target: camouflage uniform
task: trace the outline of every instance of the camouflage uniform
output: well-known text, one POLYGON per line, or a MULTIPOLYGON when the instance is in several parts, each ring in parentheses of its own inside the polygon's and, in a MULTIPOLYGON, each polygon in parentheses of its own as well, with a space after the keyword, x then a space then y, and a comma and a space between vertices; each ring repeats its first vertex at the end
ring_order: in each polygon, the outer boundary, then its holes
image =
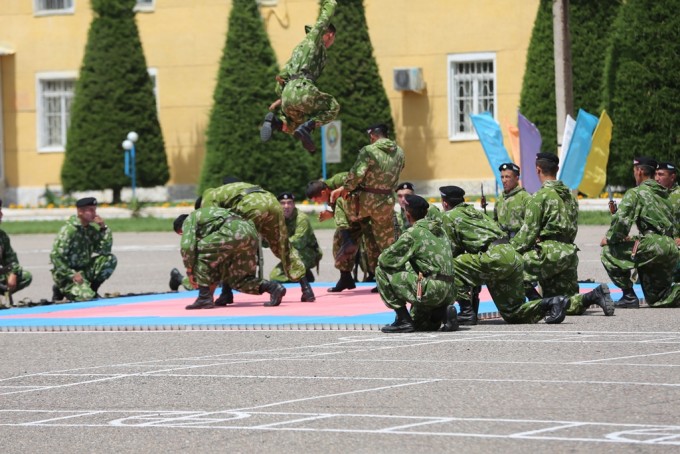
POLYGON ((672 279, 679 253, 673 237, 677 227, 672 216, 672 211, 668 191, 652 179, 647 179, 638 186, 627 191, 611 221, 611 225, 606 235, 607 245, 602 248, 601 257, 603 265, 615 285, 624 290, 632 288, 631 272, 635 267, 638 271, 647 304, 652 307, 673 307, 680 306, 680 283, 673 284, 672 279), (627 238, 633 223, 637 226, 640 237, 627 238), (632 252, 636 238, 640 240, 636 254, 632 258, 632 252))
POLYGON ((542 187, 528 200, 525 213, 525 222, 515 237, 511 239, 511 243, 516 250, 523 255, 525 283, 539 282, 544 298, 563 295, 569 297, 569 305, 566 311, 567 315, 579 315, 584 313, 587 308, 583 303, 583 296, 579 292, 577 268, 579 260, 577 255, 578 249, 574 242, 578 228, 578 204, 568 187, 558 180, 548 180, 543 182, 542 187))
POLYGON ((280 203, 274 195, 250 183, 239 182, 225 185, 217 188, 205 190, 203 194, 202 207, 218 207, 230 209, 238 215, 254 223, 257 231, 269 245, 273 254, 280 259, 286 276, 295 283, 305 276, 305 267, 296 250, 290 247, 284 216, 280 203))
POLYGON ((539 307, 541 300, 525 302, 525 295, 523 281, 523 263, 521 257, 508 242, 503 231, 494 221, 470 205, 463 203, 441 214, 446 234, 451 240, 458 301, 469 301, 471 288, 486 283, 494 302, 504 320, 509 323, 537 323, 545 314, 545 310, 539 307))
POLYGON ((193 211, 183 223, 180 249, 184 265, 187 271, 187 278, 192 275, 198 287, 210 287, 227 282, 231 288, 249 294, 260 294, 259 287, 264 282, 256 276, 257 264, 258 235, 252 223, 236 215, 232 211, 217 207, 208 207, 193 211))
POLYGON ((340 106, 332 96, 319 90, 315 84, 325 67, 327 56, 327 50, 323 41, 323 37, 334 13, 337 5, 336 0, 324 0, 316 23, 306 35, 302 42, 295 47, 290 58, 278 75, 285 82, 283 86, 277 82, 276 92, 281 99, 281 112, 278 117, 287 125, 287 132, 292 134, 295 129, 307 120, 311 120, 324 125, 334 120, 339 112, 340 106))
POLYGON ((387 138, 382 138, 362 148, 354 164, 348 173, 343 185, 350 193, 349 206, 353 216, 360 221, 370 220, 372 230, 379 249, 382 251, 395 241, 394 208, 395 201, 394 194, 400 175, 405 163, 404 151, 392 140, 387 138))
POLYGON ((9 237, 3 230, 0 230, 0 285, 7 286, 8 275, 14 273, 17 277, 16 289, 14 289, 14 293, 29 286, 32 281, 32 274, 22 268, 19 264, 17 256, 11 245, 9 237))
POLYGON ((437 330, 441 325, 441 320, 433 318, 434 310, 450 304, 455 297, 453 258, 451 254, 451 246, 445 234, 440 220, 424 218, 419 220, 409 229, 401 235, 399 239, 381 253, 376 271, 376 279, 381 297, 388 307, 395 310, 405 307, 407 302, 411 303, 411 312, 414 328, 421 331, 437 330), (420 302, 417 297, 417 284, 419 271, 425 276, 421 283, 422 295, 420 302))
MULTIPOLYGON (((406 217, 406 211, 401 207, 399 212, 395 213, 396 218, 396 222, 395 229, 397 229, 397 237, 401 236, 411 225, 409 223, 406 217)), ((434 219, 438 219, 441 213, 439 209, 434 205, 430 204, 428 209, 427 218, 434 219)))
POLYGON ((97 224, 90 224, 84 228, 77 216, 72 215, 60 230, 54 242, 50 255, 51 262, 53 267, 51 271, 55 284, 66 298, 73 301, 87 301, 96 298, 96 292, 92 287, 96 288, 112 275, 117 265, 117 258, 111 253, 112 245, 112 234, 110 229, 101 230, 97 224), (72 281, 75 272, 79 272, 84 280, 80 285, 72 281))
MULTIPOLYGON (((673 208, 673 211, 675 215, 675 219, 674 222, 676 227, 675 238, 680 238, 680 187, 677 183, 669 189, 669 200, 673 208)), ((674 274, 674 282, 680 282, 680 259, 676 266, 674 274)))
MULTIPOLYGON (((307 271, 318 266, 323 254, 307 215, 295 208, 291 217, 285 221, 290 244, 298 253, 307 271)), ((288 279, 283 270, 283 266, 280 262, 270 273, 270 280, 287 283, 288 279)))
POLYGON ((511 238, 515 236, 522 226, 524 222, 526 205, 531 196, 524 188, 517 186, 508 193, 502 193, 497 200, 494 206, 494 219, 505 233, 511 238))

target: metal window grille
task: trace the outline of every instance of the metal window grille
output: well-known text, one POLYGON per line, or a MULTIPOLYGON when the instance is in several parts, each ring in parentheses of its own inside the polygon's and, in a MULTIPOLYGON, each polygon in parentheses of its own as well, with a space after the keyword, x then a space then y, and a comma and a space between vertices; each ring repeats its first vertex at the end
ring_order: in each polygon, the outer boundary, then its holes
POLYGON ((485 111, 494 112, 495 93, 494 80, 494 61, 471 61, 469 62, 457 62, 453 64, 453 134, 460 134, 473 133, 473 127, 470 118, 470 114, 477 114, 485 111))
POLYGON ((70 121, 70 116, 71 106, 74 94, 75 80, 44 80, 40 82, 41 90, 41 99, 42 109, 41 113, 40 146, 44 148, 51 147, 64 147, 66 143, 66 134, 70 121))
POLYGON ((36 0, 36 9, 39 11, 64 10, 73 8, 73 0, 36 0))

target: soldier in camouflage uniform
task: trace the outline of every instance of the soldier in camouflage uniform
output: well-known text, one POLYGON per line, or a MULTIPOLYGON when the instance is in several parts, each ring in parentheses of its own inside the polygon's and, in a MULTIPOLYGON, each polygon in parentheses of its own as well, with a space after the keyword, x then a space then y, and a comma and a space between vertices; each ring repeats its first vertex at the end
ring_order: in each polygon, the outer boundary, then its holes
MULTIPOLYGON (((669 200, 673 208, 674 218, 674 223, 679 230, 680 226, 680 201, 680 186, 677 181, 677 168, 673 163, 667 162, 660 162, 657 167, 655 177, 656 181, 669 191, 669 200)), ((680 260, 676 266, 674 277, 674 282, 680 282, 680 260)), ((676 231, 675 242, 679 249, 680 247, 680 231, 676 231)))
POLYGON ((306 190, 306 196, 315 203, 330 204, 332 211, 324 211, 319 216, 320 222, 333 218, 336 225, 336 229, 333 239, 333 253, 335 261, 335 266, 341 273, 340 278, 334 287, 327 290, 331 292, 340 292, 346 289, 354 289, 356 285, 352 274, 359 242, 363 240, 367 250, 368 265, 370 270, 375 270, 380 252, 375 241, 371 228, 370 219, 358 220, 353 214, 348 211, 347 200, 340 198, 331 203, 330 198, 331 191, 341 187, 347 175, 347 172, 341 172, 324 181, 316 180, 309 183, 306 190))
MULTIPOLYGON (((396 223, 395 226, 397 238, 399 236, 411 226, 406 216, 405 205, 405 196, 410 194, 411 195, 415 194, 415 192, 413 184, 409 182, 401 182, 396 189, 397 201, 400 207, 400 211, 395 214, 396 223)), ((429 206, 427 217, 431 218, 435 218, 439 216, 439 210, 435 205, 431 204, 429 206)))
POLYGON ((458 319, 460 324, 477 325, 478 299, 476 308, 470 299, 472 287, 487 285, 494 302, 504 320, 509 323, 536 323, 544 316, 546 323, 562 323, 568 301, 564 296, 557 296, 525 302, 523 280, 523 260, 510 244, 504 233, 496 223, 470 205, 464 202, 464 190, 456 186, 446 186, 440 188, 444 212, 441 216, 445 231, 451 243, 458 301, 460 309, 458 319))
POLYGON ((186 306, 187 310, 214 308, 213 294, 217 284, 226 283, 229 289, 236 289, 240 292, 259 295, 265 292, 270 293, 270 299, 264 306, 278 306, 287 290, 279 283, 261 280, 256 276, 257 262, 258 235, 252 223, 226 209, 217 207, 199 208, 188 215, 180 215, 173 223, 174 232, 182 235, 180 248, 183 262, 187 272, 187 276, 193 287, 199 290, 198 298, 190 305, 186 306))
POLYGON ((355 162, 346 177, 343 186, 335 189, 331 195, 331 201, 350 193, 348 203, 351 214, 361 221, 370 220, 372 231, 381 252, 395 241, 394 206, 394 194, 400 174, 405 165, 405 158, 403 150, 392 140, 387 138, 388 132, 387 125, 379 124, 367 128, 371 143, 361 149, 355 162))
MULTIPOLYGON (((11 295, 29 286, 32 281, 32 274, 21 267, 16 254, 11 245, 9 237, 4 231, 0 229, 0 309, 10 308, 13 303, 11 295)), ((0 200, 0 223, 3 217, 2 208, 2 200, 0 200)))
POLYGON ((266 115, 260 131, 261 140, 265 142, 269 140, 274 130, 282 131, 293 135, 301 141, 305 149, 314 154, 316 150, 311 134, 315 128, 333 121, 339 112, 340 106, 332 96, 319 90, 316 86, 316 82, 324 69, 327 57, 327 49, 334 43, 336 30, 330 22, 337 5, 336 0, 323 0, 317 21, 313 27, 306 27, 306 35, 302 42, 296 46, 290 58, 282 70, 277 76, 276 92, 279 97, 270 107, 271 112, 266 115))
POLYGON ((623 290, 623 296, 615 305, 620 308, 639 308, 639 301, 633 289, 632 270, 637 269, 646 301, 650 307, 678 307, 680 303, 680 283, 673 284, 673 275, 679 256, 678 248, 674 240, 678 235, 678 226, 673 217, 668 191, 653 179, 657 163, 652 158, 641 157, 634 159, 634 176, 637 186, 627 191, 611 221, 611 226, 601 243, 602 247, 601 259, 606 270, 615 285, 623 290), (629 237, 630 229, 635 224, 640 236, 629 237))
POLYGON ((200 207, 219 207, 229 209, 240 216, 254 223, 258 232, 268 244, 273 254, 280 259, 286 276, 293 282, 299 282, 305 279, 306 268, 295 249, 290 246, 283 212, 280 204, 274 195, 255 185, 243 182, 234 182, 212 189, 205 190, 200 203, 200 207))
POLYGON ((455 307, 451 303, 455 296, 454 273, 450 244, 443 230, 441 220, 426 218, 429 205, 423 198, 415 195, 406 195, 406 209, 411 227, 401 235, 399 239, 381 253, 376 271, 379 293, 385 304, 396 312, 395 322, 380 329, 386 333, 439 330, 454 331, 458 329, 455 307), (410 313, 406 306, 406 303, 411 303, 410 313))
POLYGON ((526 207, 525 222, 515 237, 510 240, 513 247, 523 255, 526 293, 530 301, 541 297, 535 289, 532 283, 538 281, 546 298, 565 294, 569 299, 567 315, 582 315, 590 305, 595 304, 601 307, 605 315, 613 315, 614 307, 607 284, 601 284, 592 291, 583 295, 579 293, 577 269, 578 265, 577 247, 574 243, 578 228, 578 203, 568 187, 555 178, 560 164, 556 155, 549 153, 537 153, 536 170, 543 187, 530 198, 526 207))
POLYGON ((65 297, 71 301, 86 301, 99 298, 98 291, 103 282, 111 276, 117 265, 117 258, 111 253, 112 245, 112 234, 101 217, 96 214, 97 199, 91 197, 79 199, 76 203, 77 215, 72 216, 60 230, 54 242, 50 256, 54 283, 53 290, 53 301, 60 301, 65 297))
POLYGON ((494 219, 508 236, 510 238, 514 237, 520 229, 524 221, 526 205, 531 196, 525 189, 519 186, 520 167, 513 163, 503 163, 499 168, 504 191, 499 197, 494 205, 494 219))
MULTIPOLYGON (((289 241, 293 249, 297 251, 306 269, 306 279, 301 283, 302 291, 301 302, 311 302, 315 301, 315 296, 309 283, 314 281, 314 275, 311 268, 317 267, 323 255, 307 215, 296 208, 294 195, 289 192, 283 192, 277 197, 281 205, 286 222, 286 225, 289 241)), ((270 273, 270 279, 279 282, 288 282, 289 280, 283 271, 282 263, 278 263, 270 273)))

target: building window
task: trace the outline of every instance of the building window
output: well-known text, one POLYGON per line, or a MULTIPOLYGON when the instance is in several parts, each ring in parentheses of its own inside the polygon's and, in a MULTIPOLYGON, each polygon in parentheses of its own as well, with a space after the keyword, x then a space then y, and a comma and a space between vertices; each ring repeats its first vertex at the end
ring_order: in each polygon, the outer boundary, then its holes
POLYGON ((74 13, 74 0, 34 0, 34 9, 36 14, 49 14, 74 13))
POLYGON ((488 111, 496 118, 496 66, 494 53, 480 53, 478 54, 463 54, 449 55, 448 59, 449 101, 449 134, 450 140, 476 140, 477 136, 475 132, 470 118, 470 114, 477 114, 488 111))
POLYGON ((76 80, 75 76, 53 75, 49 76, 39 76, 37 86, 38 138, 38 149, 43 152, 58 151, 64 151, 66 143, 66 135, 70 120, 70 115, 76 80))
POLYGON ((148 12, 153 11, 155 6, 155 0, 136 0, 136 4, 134 8, 135 11, 148 12))

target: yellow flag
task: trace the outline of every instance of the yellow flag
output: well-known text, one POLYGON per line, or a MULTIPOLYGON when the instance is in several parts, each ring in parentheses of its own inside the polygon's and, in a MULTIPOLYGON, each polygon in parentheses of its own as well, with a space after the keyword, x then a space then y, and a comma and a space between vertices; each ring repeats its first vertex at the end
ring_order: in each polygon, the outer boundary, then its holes
POLYGON ((605 111, 603 111, 593 134, 592 145, 587 159, 583 178, 578 188, 578 190, 589 197, 598 197, 603 190, 606 184, 606 174, 609 155, 613 124, 610 118, 605 111))

